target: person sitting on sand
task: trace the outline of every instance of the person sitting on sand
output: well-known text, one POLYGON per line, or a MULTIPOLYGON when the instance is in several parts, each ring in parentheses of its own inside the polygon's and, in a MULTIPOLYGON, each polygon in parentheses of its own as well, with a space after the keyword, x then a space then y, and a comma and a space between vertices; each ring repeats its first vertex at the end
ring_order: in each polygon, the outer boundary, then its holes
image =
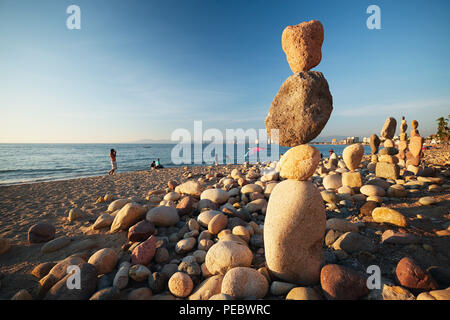
POLYGON ((155 168, 157 169, 164 168, 160 163, 160 159, 158 158, 156 162, 156 164, 155 168))
POLYGON ((108 175, 112 175, 115 174, 115 170, 117 170, 116 155, 116 151, 113 149, 111 149, 110 152, 111 164, 112 168, 109 172, 108 175))
POLYGON ((150 166, 152 170, 156 168, 156 164, 154 160, 151 164, 151 166, 150 166))

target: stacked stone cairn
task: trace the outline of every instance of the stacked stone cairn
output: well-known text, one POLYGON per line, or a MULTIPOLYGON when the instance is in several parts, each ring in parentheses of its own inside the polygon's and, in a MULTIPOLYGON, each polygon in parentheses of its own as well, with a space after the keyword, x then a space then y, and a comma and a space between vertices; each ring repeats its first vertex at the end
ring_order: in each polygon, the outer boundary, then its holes
POLYGON ((384 138, 384 148, 379 151, 378 161, 376 165, 375 175, 378 177, 389 179, 398 179, 400 171, 400 167, 398 166, 399 160, 397 156, 398 152, 398 149, 394 147, 393 139, 396 129, 397 122, 393 117, 387 118, 383 127, 381 133, 382 138, 384 138))
POLYGON ((416 120, 413 120, 411 124, 412 128, 410 135, 411 135, 410 140, 406 154, 406 164, 409 165, 418 166, 420 162, 420 160, 423 154, 422 152, 422 148, 424 140, 420 135, 418 129, 417 131, 418 123, 416 120))
POLYGON ((267 266, 273 276, 284 281, 306 286, 315 284, 319 282, 321 268, 324 262, 322 248, 326 226, 325 208, 321 194, 310 178, 316 170, 321 158, 320 152, 315 148, 306 144, 321 133, 332 112, 332 97, 326 80, 322 73, 310 70, 321 62, 321 48, 324 37, 323 25, 317 19, 294 26, 288 26, 282 33, 282 46, 293 74, 282 85, 271 106, 265 122, 267 132, 272 139, 283 146, 293 147, 283 155, 277 167, 280 172, 280 177, 286 179, 274 186, 267 208, 264 230, 264 244, 267 266))
POLYGON ((376 164, 378 160, 377 154, 378 152, 379 146, 381 142, 381 141, 377 135, 376 134, 372 134, 370 137, 370 143, 369 143, 371 150, 371 162, 367 167, 370 172, 375 172, 376 164))
POLYGON ((400 139, 398 146, 399 154, 398 152, 399 163, 401 166, 405 166, 405 162, 407 146, 407 135, 406 131, 408 126, 406 122, 405 118, 403 115, 400 130, 401 128, 400 139))

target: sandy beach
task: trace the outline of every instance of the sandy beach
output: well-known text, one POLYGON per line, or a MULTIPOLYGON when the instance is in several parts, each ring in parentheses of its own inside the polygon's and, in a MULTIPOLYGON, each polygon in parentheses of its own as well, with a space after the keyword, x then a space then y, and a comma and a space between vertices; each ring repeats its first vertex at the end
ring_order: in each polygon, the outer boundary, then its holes
MULTIPOLYGON (((100 214, 105 213, 111 201, 96 203, 98 198, 110 194, 114 200, 127 198, 151 209, 155 204, 148 201, 149 191, 159 190, 163 193, 160 197, 169 192, 168 181, 173 181, 179 184, 191 180, 199 181, 204 188, 217 184, 222 176, 229 176, 233 169, 237 168, 247 175, 252 167, 231 165, 214 167, 180 167, 149 171, 122 173, 116 175, 0 187, 0 238, 9 240, 11 247, 8 251, 0 256, 0 299, 9 299, 21 289, 25 289, 36 299, 40 280, 30 273, 40 263, 60 261, 73 254, 80 252, 88 257, 101 248, 111 248, 119 254, 119 258, 127 255, 127 250, 122 247, 128 243, 126 231, 111 234, 108 227, 96 231, 91 227, 100 214), (27 232, 31 226, 45 221, 56 228, 55 238, 62 237, 70 237, 70 244, 54 252, 42 253, 41 249, 45 243, 29 244, 27 240, 27 232), (69 209, 78 208, 83 212, 81 217, 72 222, 68 221, 69 209), (94 240, 86 246, 86 239, 94 240)), ((383 198, 383 206, 397 210, 405 216, 409 223, 407 227, 400 228, 374 222, 371 216, 361 214, 360 209, 364 202, 349 201, 339 202, 336 207, 327 206, 327 219, 336 218, 345 219, 351 223, 364 225, 362 234, 375 243, 380 241, 381 234, 388 229, 392 229, 413 235, 420 241, 403 245, 383 245, 374 251, 358 250, 343 257, 338 257, 343 264, 357 265, 361 268, 371 264, 382 265, 382 274, 393 282, 392 270, 403 256, 413 256, 418 263, 425 267, 436 266, 447 268, 450 264, 449 240, 450 236, 450 222, 449 157, 450 153, 449 146, 439 146, 426 151, 424 158, 428 166, 434 166, 438 170, 435 176, 441 179, 437 192, 429 192, 427 178, 418 177, 421 186, 410 188, 406 197, 402 198, 393 197, 383 198), (425 206, 418 202, 419 198, 430 195, 436 199, 437 204, 425 206)), ((157 228, 160 235, 170 236, 170 232, 178 232, 182 224, 192 218, 198 219, 198 210, 182 217, 180 223, 167 232, 167 228, 157 228)), ((264 267, 264 250, 260 247, 252 247, 254 254, 252 265, 256 267, 264 267)), ((170 256, 165 263, 152 264, 151 268, 155 271, 170 260, 182 259, 186 255, 173 252, 173 244, 168 246, 170 256)), ((253 221, 262 226, 264 222, 264 213, 256 212, 245 224, 253 221)), ((135 283, 121 293, 121 298, 126 298, 131 289, 142 286, 142 284, 135 283)), ((279 299, 283 297, 268 294, 268 299, 279 299)), ((166 287, 165 297, 171 296, 166 287)), ((368 163, 369 156, 365 156, 366 161, 363 165, 368 163)), ((414 175, 407 181, 415 181, 414 175)), ((330 248, 324 245, 324 251, 330 248)), ((200 231, 206 229, 200 226, 200 231)), ((319 185, 319 190, 324 188, 319 185)))
POLYGON ((0 238, 9 239, 12 244, 11 250, 0 256, 0 299, 9 299, 20 289, 34 290, 39 281, 29 273, 37 265, 44 262, 60 260, 73 253, 71 245, 53 253, 43 255, 40 250, 43 244, 27 244, 27 232, 32 225, 42 222, 46 222, 56 226, 56 237, 65 236, 71 236, 73 245, 85 239, 93 239, 98 243, 97 248, 110 247, 119 250, 123 244, 127 242, 126 234, 108 234, 108 229, 98 230, 92 230, 91 226, 100 214, 105 212, 110 202, 96 203, 97 198, 108 194, 113 195, 114 199, 125 198, 132 198, 136 201, 145 204, 148 192, 152 190, 166 189, 168 181, 172 180, 180 183, 189 179, 203 177, 208 173, 213 174, 217 172, 230 172, 236 165, 215 167, 197 166, 189 167, 186 171, 184 167, 165 168, 160 170, 119 173, 113 176, 104 176, 48 182, 7 186, 0 187, 0 238), (74 222, 68 222, 68 211, 73 208, 80 208, 85 216, 74 222))

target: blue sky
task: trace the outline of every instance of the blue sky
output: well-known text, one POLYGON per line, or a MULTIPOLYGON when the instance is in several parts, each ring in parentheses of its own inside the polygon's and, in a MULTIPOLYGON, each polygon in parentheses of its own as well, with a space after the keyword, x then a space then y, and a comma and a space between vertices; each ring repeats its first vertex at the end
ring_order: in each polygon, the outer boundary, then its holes
POLYGON ((204 128, 264 128, 264 121, 273 99, 285 79, 292 74, 281 47, 281 35, 284 27, 313 19, 321 20, 325 33, 321 63, 313 69, 323 72, 328 81, 334 102, 334 110, 321 136, 367 136, 380 131, 386 117, 393 116, 399 121, 404 114, 409 122, 418 119, 421 135, 428 135, 436 131, 436 118, 450 114, 450 86, 449 1, 259 1, 255 0, 235 1, 178 0, 136 1, 64 0, 52 1, 0 0, 0 142, 126 142, 144 139, 168 139, 175 128, 193 129, 193 120, 203 120, 204 128), (81 30, 67 30, 66 25, 66 9, 71 3, 81 7, 81 30), (381 9, 381 30, 368 30, 366 7, 376 3, 381 9))

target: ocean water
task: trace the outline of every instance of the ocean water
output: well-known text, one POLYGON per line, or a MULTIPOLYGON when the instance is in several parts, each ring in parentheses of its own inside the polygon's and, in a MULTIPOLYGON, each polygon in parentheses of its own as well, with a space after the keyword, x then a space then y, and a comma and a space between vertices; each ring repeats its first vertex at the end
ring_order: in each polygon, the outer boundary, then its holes
MULTIPOLYGON (((171 159, 171 153, 176 144, 0 144, 0 185, 28 183, 104 175, 111 169, 109 154, 111 148, 116 149, 118 170, 115 172, 126 172, 149 169, 151 162, 159 158, 162 165, 166 167, 176 166, 171 159)), ((315 145, 324 156, 328 158, 330 147, 340 156, 346 145, 315 145)), ((192 146, 191 159, 199 155, 192 146)), ((284 147, 279 147, 280 154, 284 153, 290 148, 284 147)), ((236 163, 237 145, 235 145, 235 156, 232 163, 236 163)), ((270 145, 266 149, 268 155, 272 155, 270 145)), ((365 145, 365 152, 370 154, 370 148, 365 145)), ((209 145, 203 144, 202 150, 209 145)), ((223 158, 223 162, 231 160, 223 158)), ((194 165, 192 160, 188 165, 194 165)), ((203 161, 203 165, 210 164, 203 161)), ((245 150, 250 146, 246 145, 245 150)), ((226 154, 225 147, 223 154, 226 154)))

